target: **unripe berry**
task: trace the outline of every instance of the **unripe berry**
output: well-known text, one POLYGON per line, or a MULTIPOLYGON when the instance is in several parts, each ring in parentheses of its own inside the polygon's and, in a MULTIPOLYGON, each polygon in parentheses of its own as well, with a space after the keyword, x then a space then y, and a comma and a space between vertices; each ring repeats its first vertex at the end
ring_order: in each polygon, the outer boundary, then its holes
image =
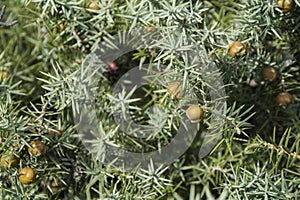
POLYGON ((31 168, 23 168, 19 173, 19 179, 21 183, 25 184, 29 184, 34 182, 36 178, 35 170, 31 168))
POLYGON ((186 114, 189 119, 190 119, 192 123, 197 123, 201 121, 202 121, 204 114, 203 110, 200 106, 196 105, 192 105, 186 110, 186 114))
POLYGON ((167 88, 167 91, 171 96, 172 99, 179 99, 183 97, 184 95, 184 91, 183 93, 182 87, 179 82, 173 82, 169 83, 169 84, 167 88))

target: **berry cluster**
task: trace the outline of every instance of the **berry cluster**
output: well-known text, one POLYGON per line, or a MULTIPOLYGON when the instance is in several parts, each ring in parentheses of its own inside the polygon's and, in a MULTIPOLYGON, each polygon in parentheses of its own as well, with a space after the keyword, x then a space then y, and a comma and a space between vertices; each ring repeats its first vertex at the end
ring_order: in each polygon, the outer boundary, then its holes
MULTIPOLYGON (((202 121, 204 116, 204 112, 202 107, 198 105, 190 105, 186 110, 186 115, 190 120, 193 123, 198 123, 202 121)), ((167 88, 167 92, 168 92, 172 99, 180 99, 184 97, 184 93, 182 85, 178 82, 170 82, 167 88)))
MULTIPOLYGON (((19 173, 19 178, 20 182, 24 184, 28 184, 33 183, 36 179, 36 173, 34 169, 28 167, 24 167, 26 168, 21 169, 19 173)), ((12 153, 8 152, 4 152, 1 157, 1 165, 6 168, 9 168, 18 166, 19 162, 19 159, 12 153)), ((45 153, 45 151, 46 147, 44 143, 38 140, 35 140, 30 142, 30 147, 28 148, 28 152, 33 156, 38 157, 45 153)))

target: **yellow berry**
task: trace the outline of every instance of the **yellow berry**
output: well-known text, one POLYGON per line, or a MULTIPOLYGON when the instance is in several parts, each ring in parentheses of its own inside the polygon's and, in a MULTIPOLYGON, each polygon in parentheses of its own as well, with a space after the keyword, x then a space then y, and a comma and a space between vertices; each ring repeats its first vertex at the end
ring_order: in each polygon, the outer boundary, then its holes
POLYGON ((87 7, 87 8, 95 10, 100 10, 100 8, 97 4, 95 0, 93 2, 89 1, 88 1, 86 5, 87 7))
POLYGON ((9 73, 7 69, 4 69, 0 71, 1 74, 0 75, 1 80, 3 80, 7 78, 9 73))
POLYGON ((35 181, 36 177, 35 170, 31 168, 23 168, 19 173, 19 179, 21 183, 25 184, 29 184, 35 181))
POLYGON ((293 2, 293 0, 277 0, 278 7, 283 11, 281 12, 287 12, 291 10, 293 2))
POLYGON ((178 82, 173 82, 169 83, 169 84, 167 88, 167 91, 171 96, 172 99, 179 99, 183 97, 184 96, 184 92, 183 92, 181 84, 178 82))
POLYGON ((193 123, 197 123, 201 121, 202 121, 204 114, 203 110, 200 106, 196 105, 191 105, 186 111, 187 118, 188 117, 191 121, 193 123))
POLYGON ((17 166, 17 165, 19 161, 18 159, 14 154, 10 153, 4 153, 1 157, 1 165, 7 168, 13 167, 17 166))
POLYGON ((58 25, 58 29, 61 31, 65 30, 67 26, 67 22, 63 22, 65 23, 61 23, 58 25))

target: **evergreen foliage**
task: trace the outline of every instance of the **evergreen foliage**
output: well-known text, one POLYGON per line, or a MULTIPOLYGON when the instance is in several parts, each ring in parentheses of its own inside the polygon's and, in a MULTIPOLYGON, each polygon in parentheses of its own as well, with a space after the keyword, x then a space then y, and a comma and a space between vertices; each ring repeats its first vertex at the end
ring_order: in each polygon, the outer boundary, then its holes
MULTIPOLYGON (((18 23, 11 26, 0 26, 0 153, 1 157, 0 178, 0 199, 164 199, 175 200, 188 199, 192 200, 209 199, 300 199, 300 193, 300 117, 300 0, 294 0, 291 9, 283 10, 275 0, 210 0, 99 0, 95 1, 79 0, 3 0, 0 5, 7 7, 0 22, 12 22, 18 19, 18 23), (126 172, 95 159, 82 143, 74 122, 74 87, 78 80, 76 75, 85 59, 101 42, 110 40, 121 31, 133 31, 138 28, 144 30, 158 29, 175 31, 181 34, 182 42, 186 38, 204 48, 207 55, 216 65, 220 72, 225 85, 227 108, 224 116, 225 124, 219 134, 223 136, 209 156, 201 159, 197 155, 201 146, 201 135, 209 125, 211 102, 208 92, 208 84, 199 74, 194 66, 188 66, 186 60, 179 57, 173 50, 179 48, 194 51, 190 47, 171 37, 156 43, 152 46, 128 53, 118 58, 119 72, 111 75, 107 68, 99 82, 96 95, 98 109, 97 114, 102 134, 117 145, 124 146, 132 152, 150 151, 159 149, 170 141, 178 127, 178 117, 184 114, 184 110, 175 110, 177 101, 170 99, 166 91, 167 85, 161 86, 150 84, 134 93, 131 99, 126 98, 126 93, 118 99, 113 99, 111 94, 115 83, 121 76, 133 67, 147 63, 163 64, 182 74, 186 72, 190 73, 190 87, 194 89, 200 105, 204 107, 205 116, 200 126, 197 138, 183 155, 168 166, 157 167, 150 164, 146 170, 138 167, 126 172), (136 122, 148 121, 154 125, 166 118, 162 131, 142 141, 120 131, 111 114, 113 109, 122 110, 121 99, 131 106, 130 114, 136 122), (36 171, 36 181, 26 185, 19 181, 19 171, 29 167, 36 171), (291 93, 293 102, 287 106, 279 106, 275 96, 284 91, 291 93), (39 140, 46 146, 39 157, 29 153, 33 140, 39 140), (263 80, 261 72, 267 66, 273 66, 278 76, 272 81, 263 80), (229 56, 230 45, 235 41, 240 41, 243 45, 244 53, 229 56), (167 114, 157 109, 151 119, 147 114, 147 108, 155 102, 168 110, 167 114)), ((165 83, 175 80, 169 73, 165 75, 165 83)))

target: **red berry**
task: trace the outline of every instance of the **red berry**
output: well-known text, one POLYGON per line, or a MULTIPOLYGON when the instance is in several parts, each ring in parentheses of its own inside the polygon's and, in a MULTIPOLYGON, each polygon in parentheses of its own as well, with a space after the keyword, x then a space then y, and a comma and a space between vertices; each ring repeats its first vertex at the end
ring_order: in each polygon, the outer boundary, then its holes
POLYGON ((117 62, 113 61, 111 62, 109 62, 108 65, 108 70, 111 75, 117 74, 119 69, 118 64, 117 62))

